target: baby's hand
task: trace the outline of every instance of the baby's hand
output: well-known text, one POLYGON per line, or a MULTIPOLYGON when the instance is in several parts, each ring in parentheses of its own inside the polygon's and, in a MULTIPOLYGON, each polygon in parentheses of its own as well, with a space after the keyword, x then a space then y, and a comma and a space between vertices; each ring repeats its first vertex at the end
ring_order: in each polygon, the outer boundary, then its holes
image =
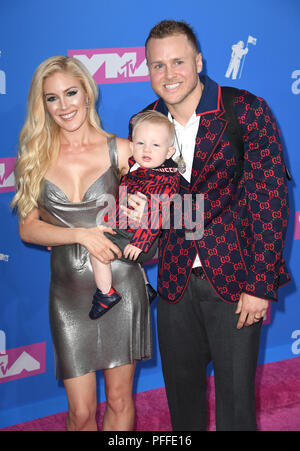
POLYGON ((125 247, 124 252, 124 257, 129 259, 132 260, 136 260, 142 251, 137 247, 133 245, 129 244, 125 247))

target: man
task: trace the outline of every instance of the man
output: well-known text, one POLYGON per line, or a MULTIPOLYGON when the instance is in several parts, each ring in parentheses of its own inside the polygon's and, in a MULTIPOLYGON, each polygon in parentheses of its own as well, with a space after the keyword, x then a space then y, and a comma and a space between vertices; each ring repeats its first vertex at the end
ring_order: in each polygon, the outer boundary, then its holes
POLYGON ((201 192, 205 198, 204 235, 200 240, 186 240, 186 230, 173 227, 163 231, 160 241, 158 276, 158 331, 163 370, 173 430, 206 430, 206 366, 211 360, 214 366, 216 397, 216 430, 256 430, 255 401, 254 387, 261 325, 270 301, 277 300, 277 288, 290 280, 282 256, 288 213, 288 202, 285 169, 279 135, 273 116, 264 100, 242 90, 238 91, 235 101, 235 110, 242 130, 244 147, 243 171, 236 184, 234 177, 236 167, 235 156, 226 131, 229 123, 225 118, 220 86, 208 77, 198 75, 202 70, 202 59, 193 30, 185 22, 163 21, 151 30, 146 42, 146 54, 152 88, 160 98, 145 109, 161 111, 175 124, 177 152, 180 164, 184 161, 181 179, 180 193, 194 195, 201 192))

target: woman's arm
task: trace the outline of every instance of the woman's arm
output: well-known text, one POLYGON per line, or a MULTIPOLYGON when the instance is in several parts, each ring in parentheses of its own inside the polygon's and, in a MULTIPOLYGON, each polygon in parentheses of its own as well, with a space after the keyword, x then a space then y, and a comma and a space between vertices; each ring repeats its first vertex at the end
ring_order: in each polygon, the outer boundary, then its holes
POLYGON ((129 169, 128 160, 132 155, 132 153, 129 140, 122 138, 117 138, 118 160, 118 164, 121 175, 125 175, 127 173, 129 169))
POLYGON ((52 225, 44 221, 40 220, 39 209, 35 209, 29 213, 25 219, 21 219, 19 223, 19 233, 22 240, 29 243, 45 246, 54 246, 68 244, 73 244, 78 242, 77 233, 78 235, 78 229, 73 229, 64 227, 60 227, 52 225))
POLYGON ((122 254, 119 248, 107 238, 105 237, 104 232, 115 234, 110 227, 104 228, 75 228, 61 227, 53 225, 41 220, 38 209, 34 209, 19 225, 19 233, 22 240, 34 244, 45 246, 55 246, 73 244, 78 243, 85 247, 93 255, 104 264, 107 264, 115 258, 115 253, 119 258, 122 254))

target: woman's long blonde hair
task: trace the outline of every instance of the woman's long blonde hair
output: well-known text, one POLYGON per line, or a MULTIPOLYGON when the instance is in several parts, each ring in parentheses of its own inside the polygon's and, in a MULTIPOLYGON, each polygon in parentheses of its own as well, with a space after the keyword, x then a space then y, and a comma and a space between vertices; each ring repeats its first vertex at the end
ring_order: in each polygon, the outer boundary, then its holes
POLYGON ((99 117, 97 113, 95 105, 98 99, 98 89, 92 77, 84 65, 77 59, 64 56, 55 56, 43 61, 36 70, 34 74, 29 93, 27 108, 27 114, 24 126, 20 134, 19 140, 18 157, 15 167, 16 193, 12 201, 11 206, 17 208, 20 218, 25 218, 33 209, 37 207, 43 179, 50 164, 54 162, 58 157, 60 145, 59 132, 60 129, 48 112, 45 106, 43 91, 43 87, 45 79, 57 72, 64 72, 79 79, 88 96, 88 113, 87 115, 89 124, 97 130, 107 136, 113 136, 102 129, 99 117))

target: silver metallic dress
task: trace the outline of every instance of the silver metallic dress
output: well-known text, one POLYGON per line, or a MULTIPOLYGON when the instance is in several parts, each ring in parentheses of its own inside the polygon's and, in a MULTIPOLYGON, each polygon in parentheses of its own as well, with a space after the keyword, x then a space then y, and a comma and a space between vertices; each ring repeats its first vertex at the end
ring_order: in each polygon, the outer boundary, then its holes
MULTIPOLYGON (((135 360, 146 360, 152 358, 152 338, 150 310, 141 269, 138 263, 115 260, 111 263, 113 287, 122 295, 122 300, 98 320, 91 320, 88 315, 91 308, 92 299, 96 288, 88 251, 79 244, 52 247, 51 256, 50 302, 49 306, 50 324, 54 347, 57 380, 77 377, 101 369, 105 369, 131 363, 135 360)), ((58 186, 45 179, 39 203, 42 219, 47 222, 62 227, 95 227, 97 215, 103 206, 100 195, 109 194, 116 195, 119 185, 116 142, 114 138, 107 140, 111 162, 110 168, 90 186, 84 195, 82 202, 72 203, 58 186)))

